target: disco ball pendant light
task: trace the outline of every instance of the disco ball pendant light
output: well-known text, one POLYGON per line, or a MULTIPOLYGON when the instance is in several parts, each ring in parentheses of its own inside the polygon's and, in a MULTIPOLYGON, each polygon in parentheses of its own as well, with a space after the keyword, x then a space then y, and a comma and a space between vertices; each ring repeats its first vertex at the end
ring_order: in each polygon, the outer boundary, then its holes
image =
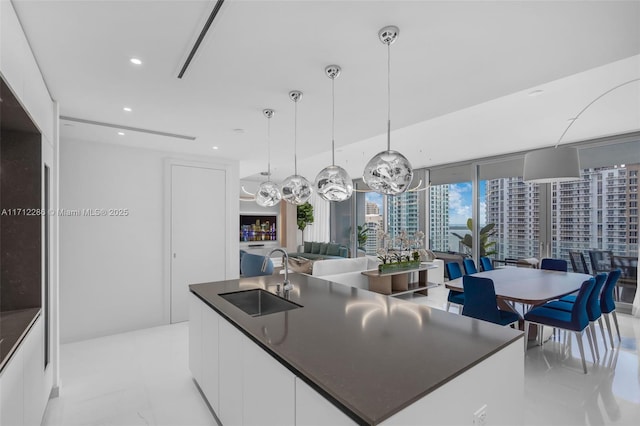
POLYGON ((289 94, 290 99, 293 101, 295 106, 294 111, 294 174, 286 178, 283 182, 281 187, 282 197, 285 201, 295 205, 301 205, 308 201, 312 192, 312 185, 307 179, 302 176, 298 175, 297 168, 297 103, 302 97, 302 92, 298 91, 291 91, 289 94))
POLYGON ((388 57, 388 109, 387 132, 387 150, 379 153, 370 160, 366 166, 363 173, 363 179, 369 188, 378 193, 386 195, 396 195, 405 192, 409 187, 413 178, 413 170, 409 160, 400 153, 396 151, 392 151, 390 147, 390 140, 391 122, 390 118, 391 102, 390 75, 391 68, 390 53, 390 46, 396 41, 399 34, 399 27, 392 26, 388 26, 381 29, 378 34, 379 38, 382 43, 387 45, 388 57))
POLYGON ((270 156, 270 123, 271 119, 276 112, 270 109, 266 109, 262 111, 267 120, 267 135, 268 157, 267 181, 260 184, 255 196, 257 204, 263 207, 270 207, 279 203, 282 197, 280 190, 277 184, 271 181, 270 156))
POLYGON ((326 167, 316 176, 315 186, 319 196, 325 200, 330 201, 344 201, 351 197, 353 190, 353 183, 351 178, 345 169, 335 165, 335 142, 334 138, 335 128, 335 79, 341 74, 341 68, 337 65, 330 65, 325 68, 325 73, 332 81, 332 165, 326 167))

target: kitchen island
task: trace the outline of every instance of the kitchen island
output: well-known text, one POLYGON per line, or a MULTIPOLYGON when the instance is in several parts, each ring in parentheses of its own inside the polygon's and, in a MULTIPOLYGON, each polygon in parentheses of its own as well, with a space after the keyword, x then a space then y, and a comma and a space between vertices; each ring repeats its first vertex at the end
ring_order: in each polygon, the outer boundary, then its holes
POLYGON ((219 295, 227 293, 259 288, 274 292, 281 277, 266 276, 191 285, 190 330, 190 368, 205 397, 223 424, 472 424, 476 413, 486 412, 487 424, 520 424, 522 416, 524 376, 522 332, 305 275, 293 274, 290 279, 294 287, 288 299, 301 307, 261 316, 251 316, 219 295))

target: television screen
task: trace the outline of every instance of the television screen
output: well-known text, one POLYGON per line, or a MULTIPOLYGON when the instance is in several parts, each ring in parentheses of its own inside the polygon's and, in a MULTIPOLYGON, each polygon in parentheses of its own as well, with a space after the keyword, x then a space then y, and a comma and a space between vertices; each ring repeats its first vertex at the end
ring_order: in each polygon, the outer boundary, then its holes
POLYGON ((248 215, 242 214, 240 217, 240 233, 239 237, 241 242, 268 241, 275 241, 278 239, 277 232, 277 215, 248 215))

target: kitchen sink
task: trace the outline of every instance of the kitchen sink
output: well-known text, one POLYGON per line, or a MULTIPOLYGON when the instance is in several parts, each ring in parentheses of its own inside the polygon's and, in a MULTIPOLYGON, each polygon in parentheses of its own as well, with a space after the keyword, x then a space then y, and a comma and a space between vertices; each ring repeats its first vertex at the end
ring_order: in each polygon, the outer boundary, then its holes
POLYGON ((267 291, 260 289, 247 290, 220 294, 220 296, 249 315, 255 317, 301 308, 302 306, 277 296, 267 291))

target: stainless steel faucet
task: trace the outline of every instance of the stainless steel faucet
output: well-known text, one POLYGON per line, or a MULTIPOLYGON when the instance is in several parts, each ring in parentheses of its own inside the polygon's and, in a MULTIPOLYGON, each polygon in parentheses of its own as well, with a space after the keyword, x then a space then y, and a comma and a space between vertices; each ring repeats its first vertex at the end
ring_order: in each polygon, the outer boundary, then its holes
MULTIPOLYGON (((293 285, 289 282, 288 275, 288 262, 289 258, 287 252, 281 248, 275 248, 268 253, 264 258, 261 270, 264 272, 266 271, 270 257, 274 252, 282 252, 283 256, 284 280, 282 290, 282 295, 287 299, 289 295, 289 291, 293 289, 293 285)), ((279 289, 276 293, 280 294, 279 289)))

